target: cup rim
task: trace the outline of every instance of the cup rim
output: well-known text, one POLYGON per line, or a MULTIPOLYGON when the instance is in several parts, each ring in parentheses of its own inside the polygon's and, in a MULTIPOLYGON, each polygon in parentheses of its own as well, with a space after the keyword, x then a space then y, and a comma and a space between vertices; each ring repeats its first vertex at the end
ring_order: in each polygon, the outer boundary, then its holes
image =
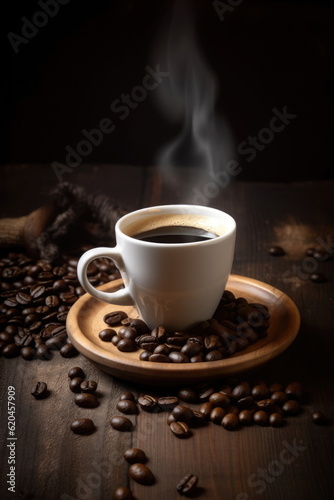
POLYGON ((220 242, 229 238, 236 232, 236 221, 231 215, 217 208, 199 205, 185 204, 172 204, 168 205, 160 205, 141 208, 124 215, 117 222, 115 227, 116 237, 119 232, 125 240, 135 242, 139 245, 162 248, 163 247, 171 248, 176 247, 201 246, 220 242), (227 230, 221 235, 211 239, 203 241, 176 243, 170 243, 150 242, 134 238, 134 237, 127 234, 122 229, 122 225, 134 217, 139 214, 162 211, 165 213, 182 213, 181 210, 186 211, 183 213, 191 213, 195 210, 195 214, 208 215, 214 216, 216 214, 224 217, 228 222, 227 230))

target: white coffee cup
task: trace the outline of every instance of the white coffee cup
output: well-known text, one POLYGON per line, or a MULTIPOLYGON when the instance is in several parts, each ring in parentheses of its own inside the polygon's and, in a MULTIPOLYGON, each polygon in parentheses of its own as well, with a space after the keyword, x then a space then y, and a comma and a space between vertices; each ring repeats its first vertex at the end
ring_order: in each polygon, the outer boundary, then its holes
POLYGON ((83 254, 79 261, 77 271, 80 283, 87 292, 101 301, 122 306, 135 304, 141 318, 152 328, 162 325, 169 330, 183 330, 193 326, 197 323, 211 318, 218 305, 225 288, 233 263, 236 229, 236 223, 231 216, 219 210, 203 206, 179 204, 150 207, 129 213, 119 219, 115 226, 116 244, 114 248, 103 247, 92 249, 83 254), (100 257, 112 259, 120 271, 125 287, 115 292, 105 292, 93 287, 87 277, 87 268, 91 261, 100 257), (174 243, 147 241, 141 238, 146 235, 159 234, 165 231, 175 233, 191 233, 190 238, 203 234, 210 237, 201 241, 174 243))

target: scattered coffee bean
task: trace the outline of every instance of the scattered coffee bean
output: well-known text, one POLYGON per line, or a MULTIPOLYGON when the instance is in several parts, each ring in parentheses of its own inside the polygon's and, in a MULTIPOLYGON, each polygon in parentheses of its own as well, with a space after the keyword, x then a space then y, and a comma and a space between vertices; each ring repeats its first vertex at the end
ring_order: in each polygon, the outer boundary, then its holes
POLYGON ((284 420, 282 415, 279 413, 275 412, 275 413, 270 414, 269 419, 269 424, 274 427, 280 427, 284 424, 284 420))
POLYGON ((313 412, 312 413, 312 419, 315 424, 320 425, 325 425, 329 423, 329 419, 325 416, 323 412, 319 411, 315 411, 313 412))
POLYGON ((127 400, 120 400, 117 404, 117 409, 122 413, 130 415, 138 414, 139 412, 137 405, 133 401, 127 400))
POLYGON ((303 390, 302 385, 298 382, 293 382, 289 384, 288 384, 285 389, 285 393, 289 396, 290 400, 291 398, 294 399, 299 400, 301 399, 303 394, 303 390))
POLYGON ((327 281, 327 280, 326 276, 322 273, 313 273, 310 275, 310 279, 312 282, 319 283, 323 283, 327 281))
POLYGON ((260 411, 255 412, 253 416, 253 420, 257 425, 264 426, 268 425, 269 420, 269 416, 267 412, 262 410, 258 410, 260 411))
POLYGON ((144 463, 147 461, 147 457, 144 451, 140 449, 136 448, 131 448, 127 450, 126 450, 124 454, 124 456, 125 460, 131 464, 138 463, 144 463))
POLYGON ((224 428, 228 430, 234 430, 238 427, 239 423, 239 419, 238 416, 233 413, 227 413, 223 418, 221 423, 224 428))
POLYGON ((80 389, 82 393, 88 393, 92 394, 96 392, 97 387, 97 383, 95 381, 91 380, 84 380, 80 385, 80 389))
POLYGON ((176 487, 177 492, 182 495, 187 495, 192 494, 195 492, 198 482, 198 477, 192 474, 188 474, 182 478, 179 482, 176 487))
POLYGON ((172 412, 171 412, 176 421, 181 421, 189 424, 193 418, 193 412, 191 408, 185 405, 178 405, 173 408, 172 412))
POLYGON ((146 485, 150 485, 154 484, 155 480, 154 476, 150 469, 145 465, 141 463, 135 463, 129 466, 129 474, 132 479, 140 484, 146 485))
POLYGON ((250 425, 253 423, 253 412, 252 412, 249 410, 242 410, 239 414, 239 422, 243 425, 249 426, 250 425))
POLYGON ((300 413, 301 409, 300 404, 295 400, 289 400, 285 402, 282 408, 285 414, 290 415, 296 415, 300 413))
POLYGON ((133 340, 129 339, 125 339, 121 338, 118 342, 117 345, 117 349, 122 352, 133 352, 137 350, 137 345, 133 340))
POLYGON ((48 395, 48 391, 47 384, 44 382, 37 382, 33 387, 31 391, 31 393, 35 398, 36 399, 43 399, 47 397, 48 395))
POLYGON ((74 376, 71 380, 70 378, 69 386, 70 390, 75 393, 79 393, 81 392, 81 388, 80 388, 82 381, 83 383, 83 378, 74 376))
POLYGON ((269 254, 273 256, 281 256, 285 255, 285 252, 282 247, 278 246, 273 246, 269 248, 269 254))
POLYGON ((88 418, 80 418, 75 420, 71 423, 70 427, 73 432, 77 434, 86 435, 90 434, 95 430, 95 426, 92 420, 88 418))
POLYGON ((197 403, 198 401, 198 395, 196 391, 194 389, 190 388, 182 388, 184 389, 180 389, 177 394, 178 398, 185 402, 192 404, 193 403, 197 403))
POLYGON ((289 399, 289 397, 287 393, 282 391, 276 391, 272 393, 271 398, 271 399, 275 404, 282 405, 289 399))
POLYGON ((68 375, 69 378, 72 379, 76 377, 81 377, 79 378, 83 379, 85 378, 85 374, 82 369, 83 368, 78 367, 74 367, 69 370, 68 375))
POLYGON ((155 397, 150 395, 145 395, 138 398, 138 403, 143 410, 150 412, 154 411, 157 408, 158 404, 158 398, 155 397))
POLYGON ((122 393, 119 399, 122 400, 127 400, 135 402, 136 400, 136 399, 133 393, 129 392, 124 392, 126 393, 122 393))
POLYGON ((212 411, 214 407, 213 404, 207 401, 207 402, 202 403, 199 409, 199 410, 204 416, 204 417, 208 419, 209 418, 212 411))
POLYGON ((218 425, 221 425, 222 421, 226 414, 226 410, 224 408, 220 407, 216 407, 212 409, 212 410, 209 417, 210 421, 218 425))
POLYGON ((158 398, 157 402, 159 407, 163 410, 172 410, 179 404, 179 400, 177 397, 171 396, 165 396, 158 398))
POLYGON ((70 358, 75 356, 79 353, 78 352, 72 343, 68 343, 61 347, 60 351, 59 351, 61 356, 65 358, 70 358))
POLYGON ((176 422, 171 422, 169 426, 174 435, 180 438, 186 438, 190 436, 191 432, 188 425, 184 422, 180 421, 174 421, 176 422))
POLYGON ((96 408, 99 404, 99 402, 97 398, 94 394, 86 393, 81 393, 76 395, 74 399, 75 403, 76 404, 80 407, 89 408, 96 408))
POLYGON ((131 490, 127 487, 119 487, 114 490, 112 499, 115 500, 135 500, 135 499, 132 494, 131 490))
POLYGON ((36 353, 35 349, 29 346, 21 348, 20 353, 21 357, 26 360, 31 360, 35 357, 35 353, 36 353))
POLYGON ((7 358, 13 358, 19 355, 20 351, 20 347, 15 343, 11 343, 6 345, 5 346, 2 350, 2 355, 7 358))
POLYGON ((251 395, 251 389, 249 383, 246 381, 244 381, 242 382, 233 388, 232 395, 237 400, 248 396, 251 395))
POLYGON ((132 429, 132 422, 127 417, 121 416, 113 416, 110 421, 111 426, 115 429, 121 431, 131 431, 132 429))
POLYGON ((255 399, 260 399, 258 400, 265 399, 266 399, 270 397, 270 391, 266 384, 264 383, 260 383, 262 384, 255 385, 252 389, 252 395, 254 398, 255 399))

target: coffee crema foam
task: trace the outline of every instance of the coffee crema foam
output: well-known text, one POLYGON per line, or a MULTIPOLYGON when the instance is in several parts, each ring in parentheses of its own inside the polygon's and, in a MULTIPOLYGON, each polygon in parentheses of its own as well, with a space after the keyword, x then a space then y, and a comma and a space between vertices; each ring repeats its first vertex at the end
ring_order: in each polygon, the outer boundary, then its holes
POLYGON ((191 214, 161 214, 159 215, 146 215, 139 220, 135 222, 130 223, 122 229, 125 234, 129 236, 135 236, 138 234, 154 230, 161 228, 174 226, 180 228, 184 227, 186 230, 190 227, 203 230, 209 233, 213 233, 217 236, 223 236, 227 231, 227 227, 220 221, 210 216, 191 214))

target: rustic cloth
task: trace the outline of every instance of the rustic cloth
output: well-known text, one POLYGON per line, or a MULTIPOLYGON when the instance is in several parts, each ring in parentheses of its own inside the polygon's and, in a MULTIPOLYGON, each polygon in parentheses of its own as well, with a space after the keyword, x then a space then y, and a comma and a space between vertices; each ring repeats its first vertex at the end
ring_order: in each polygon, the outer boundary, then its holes
POLYGON ((40 252, 40 257, 45 260, 54 261, 63 253, 69 250, 82 248, 83 245, 114 245, 115 241, 115 234, 114 230, 117 220, 122 216, 127 213, 126 209, 120 207, 116 202, 101 194, 88 194, 83 187, 66 182, 57 185, 57 187, 51 191, 50 196, 53 201, 57 206, 57 213, 54 220, 47 226, 37 239, 37 246, 40 252))

